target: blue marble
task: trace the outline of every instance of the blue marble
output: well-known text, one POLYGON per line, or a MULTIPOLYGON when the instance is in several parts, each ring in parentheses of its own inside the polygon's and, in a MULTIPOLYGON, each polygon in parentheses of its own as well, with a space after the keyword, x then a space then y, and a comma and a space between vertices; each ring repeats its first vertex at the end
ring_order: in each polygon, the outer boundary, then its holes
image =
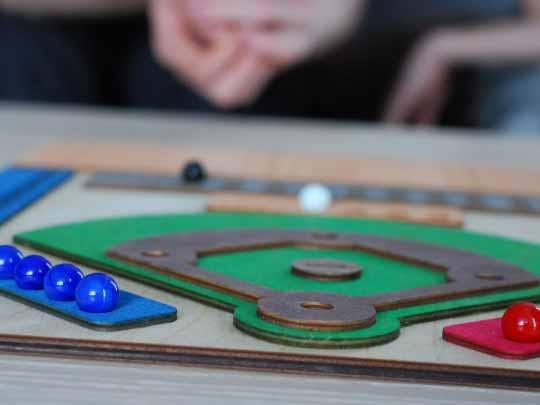
POLYGON ((18 287, 14 280, 0 280, 0 293, 31 305, 49 313, 90 328, 104 330, 124 329, 151 325, 166 322, 173 322, 176 318, 176 308, 141 296, 124 291, 120 291, 117 306, 114 311, 105 313, 91 313, 80 310, 75 301, 57 301, 49 299, 43 290, 23 290, 18 287))
POLYGON ((19 288, 27 290, 39 290, 43 289, 44 281, 45 276, 52 266, 50 262, 42 256, 36 255, 29 255, 31 256, 24 257, 17 266, 14 271, 14 279, 19 288))
POLYGON ((71 264, 64 263, 53 266, 51 270, 46 275, 44 281, 44 291, 48 298, 58 301, 71 301, 75 300, 75 291, 78 285, 85 276, 79 268, 71 264))
POLYGON ((23 257, 23 255, 17 248, 8 245, 0 246, 0 280, 8 279, 12 279, 15 268, 19 264, 23 257))
POLYGON ((116 282, 108 275, 101 273, 93 273, 83 278, 83 279, 78 285, 75 292, 75 296, 78 307, 83 311, 94 313, 103 313, 113 311, 116 307, 118 300, 119 292, 119 288, 116 282))

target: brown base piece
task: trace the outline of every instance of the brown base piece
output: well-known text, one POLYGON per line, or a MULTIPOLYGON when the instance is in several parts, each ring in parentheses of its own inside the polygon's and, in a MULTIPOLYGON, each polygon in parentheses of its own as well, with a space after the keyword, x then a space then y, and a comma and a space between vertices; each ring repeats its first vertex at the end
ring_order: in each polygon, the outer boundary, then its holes
POLYGON ((342 330, 365 327, 373 324, 376 311, 392 309, 491 292, 537 286, 539 281, 534 275, 520 268, 469 252, 421 243, 359 234, 329 233, 272 229, 250 229, 195 233, 173 234, 128 242, 110 249, 107 254, 113 258, 148 267, 160 272, 258 303, 258 313, 263 318, 282 325, 300 328, 342 330), (426 287, 362 297, 350 297, 314 292, 297 294, 283 293, 232 278, 198 267, 197 262, 199 257, 222 253, 282 247, 288 246, 311 247, 325 249, 359 250, 426 267, 446 274, 447 283, 426 287))
POLYGON ((341 330, 356 329, 368 327, 375 323, 376 313, 375 309, 368 301, 337 295, 310 292, 312 293, 294 293, 269 295, 258 300, 258 315, 265 320, 286 326, 305 329, 320 330, 341 330))

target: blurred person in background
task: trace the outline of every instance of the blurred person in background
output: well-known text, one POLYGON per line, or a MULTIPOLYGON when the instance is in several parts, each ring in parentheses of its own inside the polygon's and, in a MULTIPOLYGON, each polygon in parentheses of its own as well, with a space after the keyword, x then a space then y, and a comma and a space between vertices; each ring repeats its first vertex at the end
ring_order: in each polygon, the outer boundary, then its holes
POLYGON ((384 120, 394 123, 413 123, 429 125, 437 123, 452 91, 452 74, 464 68, 469 74, 467 98, 463 102, 467 107, 465 112, 469 123, 479 127, 496 129, 508 134, 540 134, 540 46, 537 40, 540 36, 540 1, 534 0, 478 2, 469 5, 479 14, 483 13, 505 17, 481 23, 443 24, 425 32, 411 50, 386 105, 384 120))
POLYGON ((0 0, 0 99, 113 105, 191 111, 229 111, 237 113, 340 119, 376 120, 382 117, 388 122, 425 124, 446 123, 454 125, 470 124, 516 131, 540 129, 534 86, 540 82, 535 63, 539 58, 540 46, 535 44, 539 3, 534 0, 494 0, 487 2, 432 0, 342 0, 338 2, 315 0, 0 0))
POLYGON ((223 110, 260 114, 318 116, 312 99, 314 80, 326 82, 315 67, 300 68, 300 73, 293 72, 292 66, 302 65, 316 53, 329 49, 352 34, 361 18, 363 0, 344 0, 338 7, 326 0, 257 0, 253 1, 223 0, 217 1, 177 0, 0 0, 0 63, 2 67, 0 98, 13 100, 116 105, 149 108, 195 111, 212 111, 223 110), (273 48, 267 49, 269 39, 273 48))

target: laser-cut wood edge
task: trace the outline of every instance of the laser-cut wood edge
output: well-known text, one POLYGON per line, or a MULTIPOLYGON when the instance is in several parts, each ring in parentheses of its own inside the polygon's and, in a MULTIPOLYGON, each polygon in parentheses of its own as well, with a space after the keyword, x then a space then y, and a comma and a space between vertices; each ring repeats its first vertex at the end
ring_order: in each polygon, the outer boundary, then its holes
MULTIPOLYGON (((372 324, 375 309, 379 311, 474 295, 537 286, 539 279, 523 269, 469 252, 415 242, 357 234, 333 233, 329 234, 305 231, 266 229, 251 229, 177 234, 173 234, 127 242, 110 248, 107 255, 115 259, 151 268, 156 271, 259 303, 258 310, 263 317, 285 326, 295 325, 299 327, 317 330, 329 329, 345 330, 355 327, 364 327, 372 324), (284 246, 307 246, 323 248, 360 250, 390 258, 429 267, 433 270, 446 272, 447 283, 433 286, 361 297, 346 297, 354 305, 359 305, 363 309, 355 310, 356 318, 350 319, 334 307, 326 311, 303 309, 290 300, 294 294, 275 291, 197 267, 197 257, 204 255, 280 247, 284 246), (259 305, 271 296, 275 309, 270 309, 259 305), (149 252, 161 251, 167 254, 158 256, 145 254, 149 252)), ((311 300, 332 307, 335 300, 342 302, 343 298, 327 294, 327 301, 320 297, 321 293, 310 293, 318 297, 311 300)))
POLYGON ((211 176, 272 179, 286 181, 317 181, 335 183, 343 182, 387 186, 463 190, 486 193, 540 195, 540 173, 535 171, 492 167, 455 165, 430 162, 411 162, 391 160, 355 159, 344 156, 329 157, 325 155, 259 152, 234 148, 210 148, 181 145, 170 146, 114 144, 67 144, 46 145, 20 158, 17 163, 21 165, 68 168, 83 171, 122 171, 169 174, 176 174, 187 161, 196 160, 202 161, 211 176))
POLYGON ((230 370, 269 372, 318 376, 355 378, 420 383, 534 391, 540 391, 540 371, 507 369, 415 362, 380 360, 268 352, 174 346, 121 342, 82 340, 33 336, 1 334, 0 339, 0 352, 10 354, 68 358, 97 361, 132 362, 180 366, 207 367, 230 370))

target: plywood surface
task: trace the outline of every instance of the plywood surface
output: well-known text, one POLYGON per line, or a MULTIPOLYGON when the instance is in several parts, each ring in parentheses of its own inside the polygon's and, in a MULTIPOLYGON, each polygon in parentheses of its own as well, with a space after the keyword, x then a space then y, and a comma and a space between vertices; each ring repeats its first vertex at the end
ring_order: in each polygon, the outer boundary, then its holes
MULTIPOLYGON (((96 109, 70 108, 66 109, 7 106, 0 108, 0 135, 4 142, 0 152, 0 158, 6 164, 16 156, 41 144, 79 142, 126 142, 167 145, 186 143, 199 146, 234 145, 260 150, 337 154, 369 159, 391 158, 415 161, 421 156, 452 164, 499 166, 536 170, 540 143, 533 137, 526 139, 496 137, 491 133, 478 136, 470 131, 442 131, 430 129, 390 128, 332 123, 265 120, 237 120, 174 114, 144 113, 128 114, 96 109)), ((538 404, 538 393, 437 386, 344 379, 246 373, 227 370, 201 369, 115 362, 103 362, 1 355, 0 378, 5 384, 2 396, 7 403, 28 404, 42 403, 47 404, 72 403, 71 397, 77 394, 79 403, 102 403, 127 404, 156 402, 175 403, 180 399, 196 404, 310 403, 401 404, 405 403, 470 404, 486 403, 493 404, 538 404)), ((201 196, 181 196, 164 193, 158 196, 128 192, 109 192, 85 194, 88 204, 80 208, 62 204, 61 211, 39 209, 35 215, 21 217, 10 224, 0 239, 7 242, 11 233, 64 222, 120 215, 166 212, 192 212, 204 209, 207 200, 201 196)), ((540 221, 519 215, 494 216, 489 214, 466 213, 466 228, 540 243, 540 221)), ((430 334, 420 344, 436 339, 438 335, 430 334)))
POLYGON ((31 405, 38 403, 44 405, 73 404, 73 396, 77 395, 77 405, 93 405, 100 403, 125 405, 159 403, 167 404, 188 403, 192 405, 221 405, 225 404, 244 405, 306 404, 315 405, 337 404, 371 405, 375 402, 387 405, 424 404, 450 405, 507 404, 538 405, 538 394, 533 392, 521 392, 450 386, 420 386, 411 384, 337 378, 327 378, 272 374, 238 372, 231 370, 217 370, 143 364, 128 364, 116 362, 77 361, 49 358, 32 358, 9 355, 0 356, 0 378, 9 388, 2 391, 3 401, 8 404, 31 405))
POLYGON ((47 146, 30 152, 18 161, 19 164, 52 167, 70 168, 82 171, 125 171, 153 173, 177 173, 187 161, 195 159, 204 163, 211 175, 244 178, 262 178, 272 180, 308 181, 359 183, 386 186, 394 186, 462 190, 490 193, 540 195, 540 171, 511 169, 482 166, 469 166, 445 164, 430 162, 427 158, 416 163, 402 162, 395 160, 356 159, 348 157, 330 157, 320 154, 314 154, 257 152, 245 149, 231 148, 214 148, 183 146, 128 145, 122 144, 85 144, 67 143, 47 146))
MULTIPOLYGON (((453 227, 461 227, 464 223, 464 213, 460 209, 438 206, 417 205, 397 203, 374 203, 349 200, 342 200, 334 202, 324 215, 331 216, 356 217, 362 217, 438 225, 453 227)), ((209 196, 208 210, 212 212, 252 212, 267 213, 300 214, 306 213, 300 207, 297 199, 293 197, 266 195, 262 196, 244 193, 216 193, 209 196)))
MULTIPOLYGON (((523 362, 510 362, 460 348, 443 342, 441 336, 442 327, 457 322, 500 316, 500 311, 413 326, 404 329, 399 339, 386 345, 364 349, 332 350, 301 349, 273 344, 256 339, 240 332, 233 326, 230 314, 169 293, 120 278, 121 287, 177 307, 179 321, 168 325, 161 325, 144 330, 113 332, 106 334, 106 341, 188 346, 196 348, 225 348, 235 350, 248 350, 270 353, 317 356, 321 355, 336 356, 353 359, 373 359, 410 362, 442 363, 457 366, 489 367, 513 370, 528 370, 536 372, 540 370, 540 359, 523 362)), ((177 194, 149 195, 110 191, 80 191, 84 176, 78 178, 47 198, 0 230, 0 240, 7 243, 14 233, 56 224, 100 217, 139 214, 143 211, 160 213, 179 211, 179 202, 177 194)), ((103 332, 90 331, 0 297, 2 301, 0 308, 0 334, 43 336, 51 338, 68 338, 88 340, 104 340, 103 332)), ((205 206, 204 198, 185 196, 182 201, 183 210, 197 211, 205 206)), ((538 220, 529 220, 530 229, 537 229, 540 238, 540 225, 538 220)), ((519 229, 507 226, 506 234, 519 235, 519 229)), ((471 216, 471 223, 482 224, 483 217, 471 216)), ((497 224, 496 217, 490 224, 497 224)))

